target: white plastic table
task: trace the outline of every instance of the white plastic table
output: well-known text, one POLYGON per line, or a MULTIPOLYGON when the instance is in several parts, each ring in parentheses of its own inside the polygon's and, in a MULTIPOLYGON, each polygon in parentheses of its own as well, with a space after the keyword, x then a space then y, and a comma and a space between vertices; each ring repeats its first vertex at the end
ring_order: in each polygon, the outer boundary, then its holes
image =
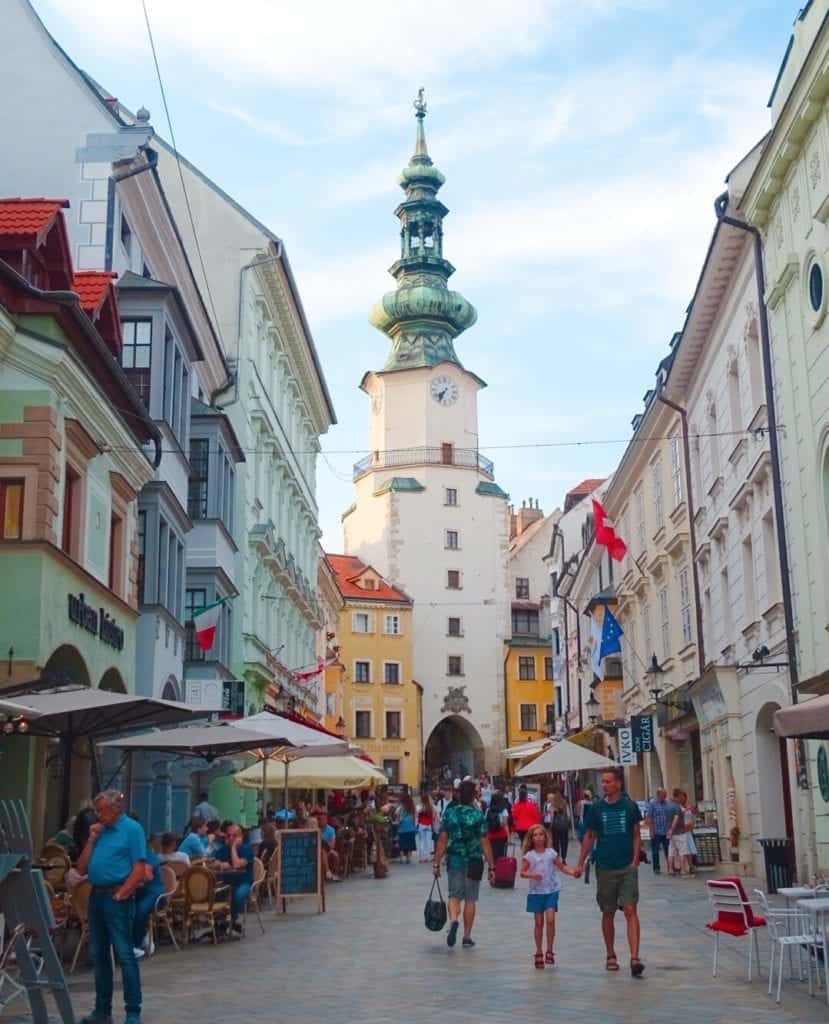
POLYGON ((810 914, 814 914, 816 919, 816 938, 819 937, 822 946, 824 966, 825 984, 825 994, 829 1004, 829 952, 827 948, 826 915, 829 911, 829 898, 801 898, 796 903, 810 914))
MULTIPOLYGON (((778 888, 777 893, 785 898, 787 910, 792 909, 792 901, 797 901, 801 899, 813 899, 815 895, 814 889, 804 886, 794 886, 778 888)), ((789 977, 793 979, 793 951, 790 945, 787 950, 789 965, 789 977)), ((786 927, 787 934, 791 935, 791 920, 786 920, 786 927)), ((799 967, 800 977, 802 981, 802 959, 799 967)))

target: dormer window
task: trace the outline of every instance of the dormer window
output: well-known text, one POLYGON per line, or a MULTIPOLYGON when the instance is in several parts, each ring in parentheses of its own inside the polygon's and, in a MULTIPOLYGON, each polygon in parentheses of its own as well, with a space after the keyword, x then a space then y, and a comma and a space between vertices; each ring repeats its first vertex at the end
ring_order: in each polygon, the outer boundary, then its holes
POLYGON ((362 582, 363 589, 370 590, 376 590, 376 581, 372 578, 364 578, 362 582))

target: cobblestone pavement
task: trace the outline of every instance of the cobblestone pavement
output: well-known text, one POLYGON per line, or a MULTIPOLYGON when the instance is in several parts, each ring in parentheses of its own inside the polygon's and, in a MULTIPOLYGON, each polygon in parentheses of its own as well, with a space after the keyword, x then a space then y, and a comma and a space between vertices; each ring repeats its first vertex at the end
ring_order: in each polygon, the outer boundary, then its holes
MULTIPOLYGON (((393 865, 386 881, 360 875, 327 889, 328 913, 317 916, 309 900, 290 904, 287 915, 265 912, 265 936, 252 918, 244 941, 191 946, 178 953, 166 946, 142 966, 145 1024, 224 1024, 300 1020, 307 1024, 372 1024, 436 1022, 459 1024, 527 1019, 598 1024, 633 1021, 708 1024, 750 1019, 756 1023, 829 1021, 829 1010, 822 996, 809 998, 806 983, 785 981, 781 1007, 766 995, 768 940, 761 936, 763 980, 746 983, 745 941, 723 939, 719 978, 711 978, 713 938, 703 927, 710 915, 703 880, 654 877, 647 865, 641 869, 644 979, 631 978, 624 938, 616 944, 622 970, 617 974, 606 973, 593 885, 565 877, 556 940, 557 966, 534 970, 531 917, 524 911, 525 885, 519 878, 515 891, 492 890, 483 885, 473 949, 447 949, 444 936, 426 932, 421 914, 431 879, 428 865, 393 865)), ((78 1017, 92 1007, 92 972, 80 969, 71 982, 78 1017)), ((3 1024, 25 1019, 19 1000, 0 1019, 3 1024)))

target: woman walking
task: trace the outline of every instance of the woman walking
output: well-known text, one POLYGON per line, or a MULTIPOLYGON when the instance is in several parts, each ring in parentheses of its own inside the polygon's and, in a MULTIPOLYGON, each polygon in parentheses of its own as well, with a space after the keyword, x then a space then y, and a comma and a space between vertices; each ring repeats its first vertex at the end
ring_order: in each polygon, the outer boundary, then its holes
POLYGON ((493 857, 496 862, 500 858, 505 857, 509 838, 509 814, 504 796, 496 792, 493 796, 490 806, 486 814, 487 836, 492 847, 493 857))
POLYGON ((411 796, 407 793, 400 797, 400 814, 398 822, 397 838, 400 854, 406 864, 411 863, 411 854, 416 851, 418 829, 415 806, 411 796))
POLYGON ((568 850, 571 821, 567 800, 557 786, 551 793, 551 821, 552 843, 563 864, 565 864, 568 850))
POLYGON ((437 812, 428 793, 424 791, 417 809, 417 839, 418 859, 419 863, 430 862, 433 849, 433 834, 437 831, 439 824, 436 820, 437 812))
POLYGON ((536 825, 529 830, 524 840, 521 876, 530 880, 526 909, 534 915, 534 935, 536 948, 534 962, 536 968, 543 969, 546 964, 555 965, 554 943, 555 937, 555 922, 561 886, 559 872, 578 878, 579 872, 563 864, 558 855, 550 846, 550 837, 543 825, 536 825), (546 924, 546 952, 541 952, 546 924))

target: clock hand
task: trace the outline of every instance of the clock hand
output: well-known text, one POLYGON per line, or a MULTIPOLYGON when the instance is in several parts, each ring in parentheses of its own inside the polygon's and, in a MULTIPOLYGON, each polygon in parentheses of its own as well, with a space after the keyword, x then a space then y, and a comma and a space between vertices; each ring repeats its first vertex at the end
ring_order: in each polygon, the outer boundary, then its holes
POLYGON ((440 392, 437 394, 438 401, 442 402, 445 394, 446 394, 447 389, 445 389, 440 392))

